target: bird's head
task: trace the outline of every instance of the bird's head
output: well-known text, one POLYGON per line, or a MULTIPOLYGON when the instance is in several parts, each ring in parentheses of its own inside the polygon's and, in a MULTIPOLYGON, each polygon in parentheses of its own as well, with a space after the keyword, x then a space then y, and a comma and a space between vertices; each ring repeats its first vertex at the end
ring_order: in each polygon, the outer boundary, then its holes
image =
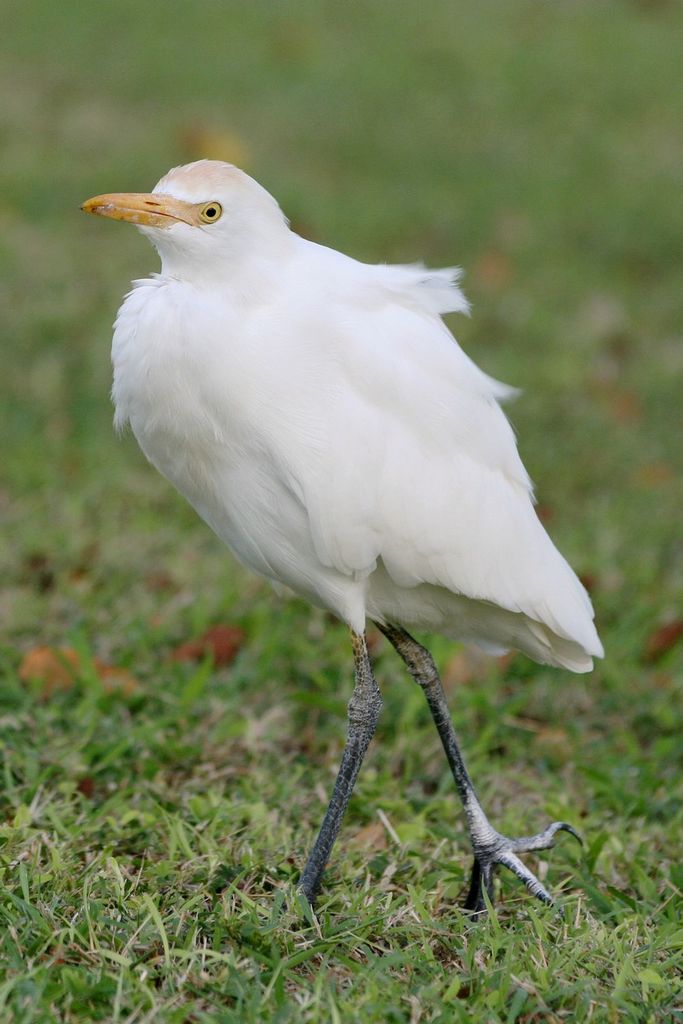
POLYGON ((289 235, 287 222, 273 197, 254 180, 236 167, 220 161, 202 160, 170 170, 149 193, 113 193, 96 196, 86 201, 81 207, 85 212, 135 224, 151 241, 160 254, 163 272, 184 279, 205 280, 229 273, 231 268, 253 255, 266 252, 274 253, 289 235))

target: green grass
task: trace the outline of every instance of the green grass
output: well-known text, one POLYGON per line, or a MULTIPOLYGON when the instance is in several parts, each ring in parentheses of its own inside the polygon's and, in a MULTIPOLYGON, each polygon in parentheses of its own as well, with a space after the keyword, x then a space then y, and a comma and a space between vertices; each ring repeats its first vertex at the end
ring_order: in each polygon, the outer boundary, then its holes
POLYGON ((2 813, 0 827, 0 1017, 1 1021, 238 1022, 683 1021, 680 837, 683 832, 681 644, 648 661, 647 641, 681 611, 680 489, 682 92, 680 82, 681 7, 672 2, 506 2, 218 4, 56 4, 35 0, 14 8, 3 24, 0 278, 5 302, 1 383, 4 418, 0 502, 7 543, 0 551, 2 813), (525 390, 510 411, 551 532, 578 570, 589 576, 607 657, 588 678, 545 669, 522 659, 476 661, 437 637, 433 644, 481 800, 500 829, 524 834, 559 816, 582 828, 583 852, 569 838, 533 865, 566 906, 564 921, 530 900, 513 877, 501 875, 496 913, 475 926, 459 912, 470 863, 461 811, 421 695, 390 651, 377 647, 375 667, 385 695, 385 710, 331 863, 315 920, 296 897, 295 881, 322 815, 343 743, 352 664, 345 630, 298 601, 282 601, 240 570, 134 447, 111 433, 108 354, 111 320, 128 281, 155 268, 155 258, 133 230, 84 218, 77 205, 97 191, 148 189, 167 168, 209 148, 246 155, 246 168, 274 192, 302 232, 365 259, 462 263, 475 315, 455 323, 462 344, 487 371, 525 390), (231 668, 171 661, 173 648, 217 621, 241 625, 248 640, 231 668), (25 652, 44 644, 76 647, 82 666, 74 687, 50 695, 18 675, 25 652), (132 694, 105 693, 93 658, 128 669, 138 682, 132 694))

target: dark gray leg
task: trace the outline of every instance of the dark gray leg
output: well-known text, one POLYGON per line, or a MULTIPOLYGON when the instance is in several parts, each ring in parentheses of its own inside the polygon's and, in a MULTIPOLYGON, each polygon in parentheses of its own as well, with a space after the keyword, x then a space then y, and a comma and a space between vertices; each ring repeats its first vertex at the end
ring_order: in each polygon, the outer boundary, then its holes
POLYGON ((375 731, 382 704, 382 698, 373 674, 367 648, 365 636, 351 632, 355 669, 355 687, 348 706, 348 734, 342 760, 328 808, 318 836, 310 854, 298 886, 309 902, 313 904, 320 885, 322 875, 340 828, 342 820, 366 751, 375 731))
POLYGON ((555 822, 538 835, 516 839, 511 839, 498 833, 490 824, 479 802, 459 749, 441 682, 431 654, 400 627, 377 623, 378 627, 392 644, 404 661, 410 673, 424 691, 439 734, 464 808, 475 859, 465 909, 477 914, 485 911, 484 889, 491 900, 493 896, 493 876, 496 865, 504 865, 514 872, 525 884, 531 893, 543 902, 553 904, 552 898, 535 876, 518 857, 518 853, 552 847, 555 834, 563 829, 581 841, 575 830, 565 822, 555 822))

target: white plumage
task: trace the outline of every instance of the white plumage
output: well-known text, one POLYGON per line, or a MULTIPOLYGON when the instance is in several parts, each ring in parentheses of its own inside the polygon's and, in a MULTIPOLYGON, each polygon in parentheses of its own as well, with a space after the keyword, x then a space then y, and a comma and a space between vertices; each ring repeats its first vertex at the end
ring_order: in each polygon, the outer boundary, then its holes
MULTIPOLYGON (((458 270, 428 270, 420 266, 369 266, 295 235, 274 201, 255 181, 228 164, 201 161, 169 171, 151 194, 193 206, 215 200, 224 211, 217 223, 195 225, 166 215, 167 225, 140 223, 162 257, 161 273, 136 283, 118 313, 113 345, 116 425, 129 424, 148 459, 166 476, 246 566, 324 606, 361 633, 367 617, 441 632, 494 651, 517 647, 538 661, 586 672, 602 653, 586 591, 548 537, 533 508, 530 482, 517 452, 513 432, 499 404, 512 390, 487 376, 463 353, 439 315, 469 308, 458 286, 458 270)), ((123 216, 102 202, 94 212, 123 216)))
POLYGON ((578 835, 567 822, 555 822, 536 834, 514 840, 495 831, 480 805, 458 745, 434 661, 403 627, 429 628, 494 651, 517 648, 538 661, 586 672, 602 653, 587 593, 545 532, 534 511, 530 482, 518 455, 513 432, 499 404, 512 390, 486 376, 460 349, 441 319, 442 313, 469 308, 458 286, 458 271, 366 265, 294 235, 271 195, 230 164, 201 161, 169 172, 150 194, 111 194, 88 200, 85 211, 136 223, 160 252, 162 272, 135 284, 118 313, 113 344, 116 425, 130 425, 145 455, 177 488, 246 566, 337 614, 351 629, 356 674, 346 743, 330 803, 299 883, 303 894, 313 902, 382 706, 365 639, 366 618, 374 619, 424 691, 464 807, 474 858, 466 910, 483 914, 499 864, 513 871, 538 899, 551 904, 552 896, 519 858, 519 853, 549 848, 560 830, 578 835))

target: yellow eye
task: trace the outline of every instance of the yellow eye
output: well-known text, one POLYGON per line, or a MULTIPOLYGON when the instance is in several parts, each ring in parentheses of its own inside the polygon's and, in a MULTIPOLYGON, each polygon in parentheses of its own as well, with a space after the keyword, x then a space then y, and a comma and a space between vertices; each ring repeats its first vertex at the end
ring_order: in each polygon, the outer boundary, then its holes
POLYGON ((222 215, 222 208, 221 204, 215 201, 207 203, 199 210, 199 217, 202 222, 207 223, 213 223, 219 220, 222 215))

